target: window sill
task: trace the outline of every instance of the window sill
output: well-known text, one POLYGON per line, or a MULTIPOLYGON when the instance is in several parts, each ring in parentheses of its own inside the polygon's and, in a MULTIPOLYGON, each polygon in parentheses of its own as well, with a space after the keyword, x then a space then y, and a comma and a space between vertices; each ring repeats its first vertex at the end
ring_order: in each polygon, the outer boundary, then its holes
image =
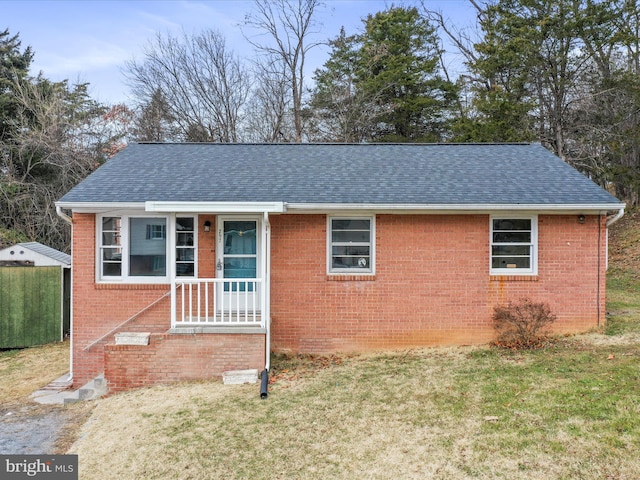
POLYGON ((538 276, 536 275, 490 275, 490 281, 495 282, 538 282, 538 276))
POLYGON ((376 281, 376 275, 359 275, 353 274, 351 275, 327 275, 326 280, 329 281, 343 282, 350 281, 376 281))

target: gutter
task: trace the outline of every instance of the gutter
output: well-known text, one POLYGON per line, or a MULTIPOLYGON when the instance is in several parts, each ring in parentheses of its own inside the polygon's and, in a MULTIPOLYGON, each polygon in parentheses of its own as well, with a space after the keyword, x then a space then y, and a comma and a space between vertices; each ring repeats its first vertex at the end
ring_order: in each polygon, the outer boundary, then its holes
POLYGON ((350 203, 292 203, 284 203, 284 212, 307 213, 312 213, 332 211, 373 211, 381 213, 418 213, 441 214, 463 214, 476 213, 480 214, 500 212, 521 212, 525 211, 536 212, 547 212, 555 214, 570 214, 574 213, 601 214, 608 211, 624 209, 625 205, 621 203, 567 204, 442 204, 416 204, 362 203, 358 204, 350 203))
POLYGON ((612 217, 608 219, 607 218, 606 226, 609 227, 619 220, 624 215, 625 207, 624 205, 623 207, 619 208, 618 212, 612 217))
POLYGON ((66 222, 70 225, 72 225, 72 218, 67 215, 63 212, 62 207, 58 204, 56 204, 56 214, 66 222))
MULTIPOLYGON (((74 303, 73 300, 73 288, 71 288, 70 297, 70 307, 69 311, 70 317, 70 334, 69 373, 68 382, 72 382, 74 377, 73 372, 73 350, 74 344, 73 325, 74 321, 73 308, 74 303)), ((73 232, 73 222, 71 217, 64 213, 60 205, 56 204, 56 213, 59 217, 70 225, 73 232)), ((74 271, 72 267, 70 276, 71 280, 71 286, 73 286, 73 281, 74 271)), ((73 241, 71 247, 73 250, 73 241)), ((71 257, 73 260, 73 251, 71 257)))

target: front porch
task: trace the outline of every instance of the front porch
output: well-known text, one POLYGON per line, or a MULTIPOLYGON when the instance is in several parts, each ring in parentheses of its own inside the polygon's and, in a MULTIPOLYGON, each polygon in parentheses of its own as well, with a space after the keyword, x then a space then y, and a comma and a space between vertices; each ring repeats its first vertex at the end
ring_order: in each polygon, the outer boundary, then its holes
POLYGON ((252 327, 266 330, 269 308, 264 279, 260 278, 231 279, 223 278, 213 278, 193 279, 176 279, 172 280, 171 297, 171 333, 180 333, 185 331, 196 332, 209 332, 214 333, 218 328, 228 327, 234 329, 238 327, 252 327))

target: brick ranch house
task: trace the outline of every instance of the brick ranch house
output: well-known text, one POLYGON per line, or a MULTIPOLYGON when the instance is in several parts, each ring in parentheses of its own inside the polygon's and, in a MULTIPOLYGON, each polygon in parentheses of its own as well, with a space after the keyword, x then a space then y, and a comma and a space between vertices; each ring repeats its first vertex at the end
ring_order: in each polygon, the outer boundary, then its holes
POLYGON ((72 224, 72 375, 76 387, 104 372, 111 392, 149 384, 219 376, 226 370, 269 368, 269 352, 323 353, 488 342, 493 336, 491 318, 494 306, 524 297, 549 303, 557 315, 556 332, 581 332, 605 322, 605 274, 607 262, 607 227, 624 213, 624 204, 538 144, 131 144, 56 202, 58 213, 72 224))

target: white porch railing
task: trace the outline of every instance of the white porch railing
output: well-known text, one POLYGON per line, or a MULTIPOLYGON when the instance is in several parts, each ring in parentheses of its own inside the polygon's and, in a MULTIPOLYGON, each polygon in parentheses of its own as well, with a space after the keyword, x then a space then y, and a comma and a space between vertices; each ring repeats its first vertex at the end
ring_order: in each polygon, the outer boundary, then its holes
POLYGON ((172 328, 183 326, 258 326, 264 328, 265 324, 261 313, 266 311, 265 304, 264 284, 262 278, 250 278, 238 279, 220 278, 192 279, 181 278, 172 280, 171 309, 172 328))

